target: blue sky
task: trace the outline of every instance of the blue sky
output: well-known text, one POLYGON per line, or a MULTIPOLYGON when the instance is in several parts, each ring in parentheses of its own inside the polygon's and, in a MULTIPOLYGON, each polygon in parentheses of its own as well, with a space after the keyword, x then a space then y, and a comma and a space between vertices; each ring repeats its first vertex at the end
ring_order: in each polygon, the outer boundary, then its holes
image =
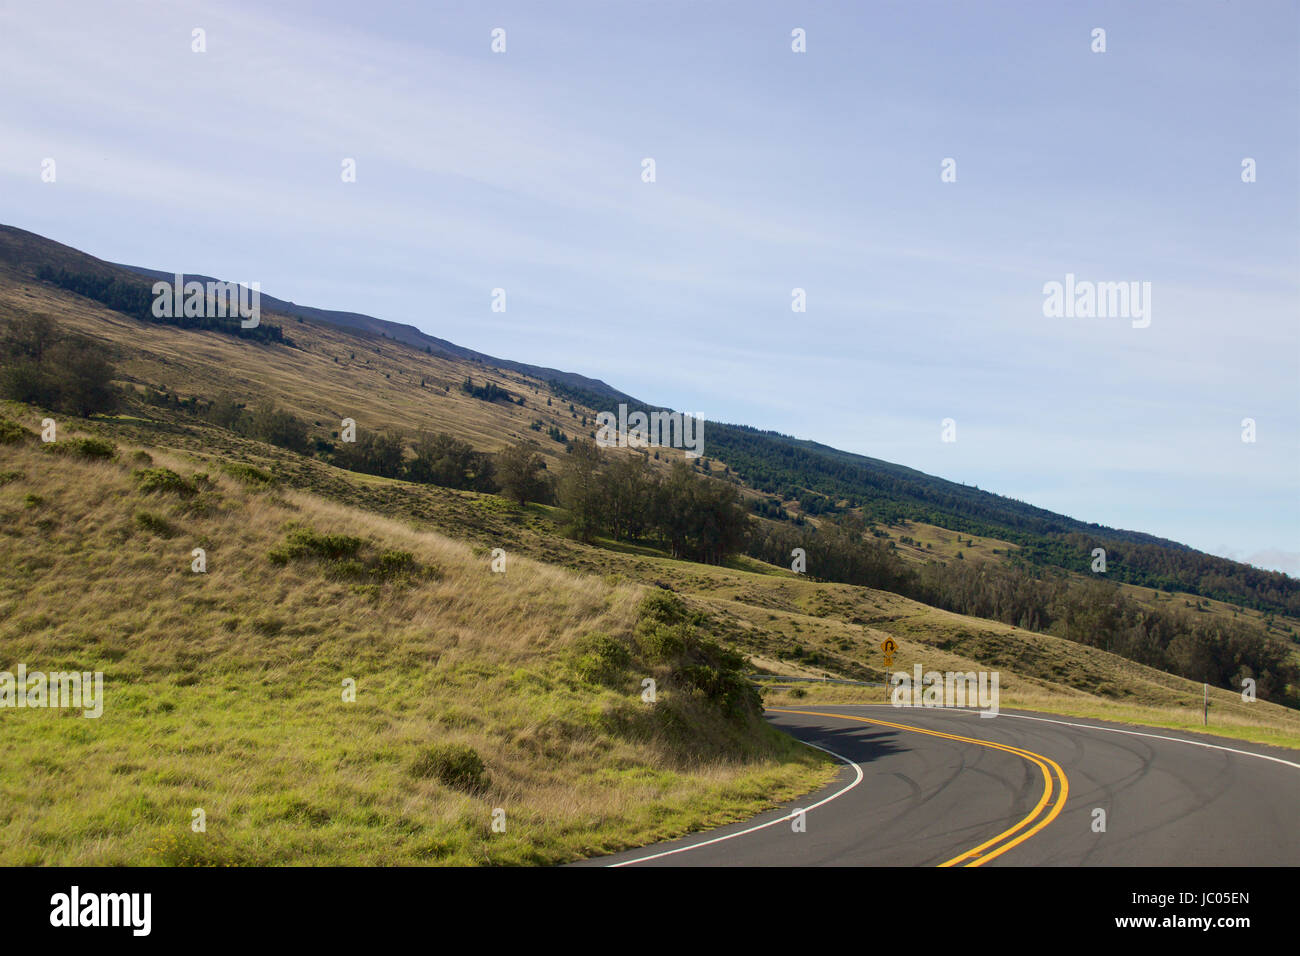
POLYGON ((587 373, 646 400, 797 435, 1020 498, 1086 520, 1146 531, 1236 558, 1300 574, 1300 17, 1295 3, 437 3, 45 3, 0 4, 0 219, 115 261, 261 282, 264 292, 310 305, 372 313, 495 355, 587 373), (1151 282, 1151 326, 1139 330, 1124 318, 1045 318, 1042 286, 1069 273, 1086 280, 1151 282), (507 312, 490 311, 492 289, 507 289, 507 312), (342 158, 356 158, 357 182, 341 182, 342 158), (957 421, 957 442, 940 442, 942 419, 957 421), (940 182, 941 161, 956 159, 957 182, 940 182), (807 290, 807 312, 790 311, 793 288, 807 290), (1257 182, 1241 182, 1242 158, 1257 161, 1257 182), (191 52, 193 28, 206 30, 207 53, 191 52), (791 52, 793 28, 806 30, 807 53, 791 52), (44 158, 56 159, 57 182, 40 182, 44 158), (641 182, 642 158, 656 160, 656 182, 641 182), (1257 442, 1240 441, 1245 417, 1257 421, 1257 442), (495 27, 506 29, 506 53, 489 49, 495 27), (1106 29, 1106 53, 1091 52, 1096 27, 1106 29))

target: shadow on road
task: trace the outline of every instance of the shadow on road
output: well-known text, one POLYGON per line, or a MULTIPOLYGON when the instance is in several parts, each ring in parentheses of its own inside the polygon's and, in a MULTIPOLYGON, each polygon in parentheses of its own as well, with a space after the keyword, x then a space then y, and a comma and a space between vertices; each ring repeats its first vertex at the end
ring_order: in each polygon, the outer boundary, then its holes
POLYGON ((847 727, 830 721, 784 714, 768 715, 768 720, 779 729, 801 740, 821 746, 856 763, 863 764, 911 749, 897 744, 900 732, 892 729, 865 724, 847 727))

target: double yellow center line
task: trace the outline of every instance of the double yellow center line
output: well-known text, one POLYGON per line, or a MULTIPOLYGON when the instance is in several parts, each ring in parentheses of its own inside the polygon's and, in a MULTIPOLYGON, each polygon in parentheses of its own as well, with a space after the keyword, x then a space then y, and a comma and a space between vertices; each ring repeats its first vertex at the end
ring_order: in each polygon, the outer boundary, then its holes
POLYGON ((1038 802, 1028 815, 1013 826, 981 844, 939 865, 940 867, 963 866, 973 867, 981 865, 1024 842, 1051 823, 1060 814, 1068 794, 1068 779, 1059 765, 1049 758, 1018 747, 877 719, 845 714, 775 708, 769 708, 771 712, 816 716, 855 721, 938 737, 981 746, 1014 754, 1036 765, 1044 777, 1044 790, 1038 802))

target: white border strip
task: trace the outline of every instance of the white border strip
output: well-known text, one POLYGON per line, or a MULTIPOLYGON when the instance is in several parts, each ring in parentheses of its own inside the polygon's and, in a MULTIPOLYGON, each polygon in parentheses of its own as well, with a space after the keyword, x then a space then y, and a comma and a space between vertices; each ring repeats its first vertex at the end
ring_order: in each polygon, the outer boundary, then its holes
POLYGON ((841 755, 819 745, 801 741, 809 746, 827 753, 853 768, 856 773, 856 779, 847 786, 835 793, 805 808, 799 808, 784 816, 750 828, 690 845, 608 865, 611 869, 664 857, 711 845, 748 834, 793 819, 798 813, 811 811, 832 801, 858 786, 864 778, 863 772, 858 764, 841 755))
POLYGON ((1086 729, 1103 731, 1176 742, 1243 755, 1250 756, 1283 764, 1300 770, 1300 764, 1277 757, 1199 741, 1101 726, 1082 724, 1053 719, 1006 712, 1004 710, 999 716, 1039 721, 1086 729))
MULTIPOLYGON (((1014 713, 1002 709, 997 716, 1047 722, 1070 727, 1123 734, 1161 740, 1176 742, 1248 756, 1275 762, 1298 769, 1300 764, 1270 755, 1247 751, 1206 742, 1104 726, 1076 723, 1062 720, 1014 713)), ((886 704, 868 704, 864 705, 837 705, 846 707, 869 708, 889 708, 896 711, 950 711, 966 715, 974 712, 968 708, 940 706, 936 707, 896 707, 886 704)), ((833 704, 820 705, 831 707, 837 706, 833 704)))

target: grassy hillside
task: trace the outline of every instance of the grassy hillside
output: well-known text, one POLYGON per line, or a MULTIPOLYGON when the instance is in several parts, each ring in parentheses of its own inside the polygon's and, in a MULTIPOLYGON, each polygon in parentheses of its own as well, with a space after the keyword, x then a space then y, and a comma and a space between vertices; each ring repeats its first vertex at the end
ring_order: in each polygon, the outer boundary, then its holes
MULTIPOLYGON (((953 560, 959 552, 965 561, 1004 564, 1021 549, 1003 540, 957 533, 925 523, 905 521, 881 526, 878 530, 883 538, 893 541, 901 558, 916 565, 931 560, 953 560)), ((1222 620, 1240 619, 1264 626, 1274 635, 1293 644, 1300 653, 1300 620, 1183 592, 1165 591, 1120 582, 1120 592, 1151 609, 1175 607, 1222 620)), ((1076 572, 1072 576, 1079 581, 1089 580, 1090 573, 1076 572)))
POLYGON ((770 730, 751 707, 727 708, 682 679, 693 668, 728 674, 705 647, 680 658, 655 658, 640 648, 648 629, 640 588, 547 566, 512 553, 505 574, 492 573, 482 549, 397 520, 286 487, 237 478, 179 453, 120 446, 111 461, 84 457, 69 431, 49 449, 27 439, 0 446, 0 659, 4 668, 103 670, 106 680, 104 715, 96 720, 58 709, 2 712, 6 746, 0 749, 0 864, 282 863, 359 864, 559 862, 741 817, 818 785, 834 771, 821 757, 770 730), (485 777, 447 772, 437 748, 470 746, 485 766, 485 777), (361 542, 339 561, 313 553, 311 542, 349 537, 361 542), (659 700, 653 707, 640 699, 642 677, 659 680, 659 700), (207 573, 190 571, 194 547, 206 549, 207 573), (206 812, 206 834, 189 830, 194 808, 206 812), (506 810, 506 833, 490 829, 495 808, 506 810), (148 491, 163 467, 181 477, 148 491), (343 702, 344 679, 356 680, 356 703, 343 702))
MULTIPOLYGON (((707 452, 747 485, 797 514, 856 513, 875 523, 921 522, 961 533, 1015 543, 1023 559, 1040 566, 1087 572, 1094 546, 1108 550, 1110 580, 1168 591, 1178 591, 1275 614, 1300 615, 1300 580, 1205 554, 1153 535, 1090 523, 901 466, 746 426, 710 422, 707 452)), ((387 423, 407 428, 423 427, 422 413, 459 422, 449 408, 425 411, 426 403, 410 394, 411 387, 453 389, 465 376, 448 374, 451 368, 478 370, 514 383, 525 398, 542 397, 548 380, 567 417, 551 405, 526 403, 537 413, 514 424, 525 429, 533 422, 571 434, 588 431, 581 419, 626 397, 604 383, 566 373, 483 356, 405 326, 358 314, 331 313, 266 297, 266 323, 283 329, 287 344, 270 344, 278 374, 262 379, 237 374, 229 384, 240 395, 260 395, 259 384, 278 394, 282 375, 291 395, 268 395, 309 416, 327 434, 343 416, 370 424, 386 420, 378 400, 392 403, 387 423), (330 393, 313 401, 313 383, 330 383, 330 393), (289 355, 296 351, 310 353, 312 360, 289 355)), ((0 287, 0 303, 15 311, 45 310, 65 317, 70 294, 36 278, 52 268, 91 277, 114 276, 123 288, 147 289, 149 271, 115 266, 22 230, 0 226, 0 287)), ((138 380, 182 390, 210 383, 178 376, 174 373, 150 380, 140 368, 138 380)), ((498 446, 507 423, 496 416, 486 435, 477 431, 487 450, 498 446)), ((109 333, 110 340, 151 323, 132 321, 129 327, 109 333)), ((181 373, 198 369, 179 359, 181 373)), ((245 362, 231 372, 250 371, 245 362)))
MULTIPOLYGON (((746 558, 724 568, 674 561, 647 549, 581 545, 562 536, 552 508, 517 508, 493 496, 359 476, 209 427, 174 428, 127 419, 66 426, 57 447, 42 447, 32 436, 1 446, 0 653, 7 666, 102 669, 108 684, 105 716, 93 721, 53 710, 3 714, 9 746, 0 753, 0 863, 544 863, 610 850, 741 817, 828 780, 835 767, 703 693, 694 667, 734 674, 721 657, 655 657, 664 630, 644 594, 680 595, 695 634, 741 651, 758 670, 880 679, 879 641, 890 635, 900 644, 897 668, 1000 669, 1004 704, 1188 728, 1199 726, 1200 686, 1073 642, 938 611, 886 592, 811 581, 746 558), (436 748, 470 746, 484 764, 484 779, 448 776, 436 748), (302 545, 306 532, 359 540, 350 557, 332 562, 302 545), (87 458, 82 434, 117 444, 113 459, 87 458), (660 700, 652 709, 638 697, 643 676, 659 680, 660 700), (508 549, 506 574, 490 572, 491 547, 508 549), (207 550, 207 573, 189 570, 194 546, 207 550), (207 813, 207 834, 188 829, 195 807, 207 813), (183 481, 150 491, 163 467, 183 481), (342 702, 342 680, 356 680, 357 702, 342 702), (490 829, 496 808, 506 810, 506 833, 490 829)), ((1216 690, 1211 731, 1300 747, 1300 714, 1216 690)), ((879 689, 801 687, 771 693, 770 702, 880 699, 879 689)), ((3 412, 34 432, 42 412, 8 404, 3 412)))

